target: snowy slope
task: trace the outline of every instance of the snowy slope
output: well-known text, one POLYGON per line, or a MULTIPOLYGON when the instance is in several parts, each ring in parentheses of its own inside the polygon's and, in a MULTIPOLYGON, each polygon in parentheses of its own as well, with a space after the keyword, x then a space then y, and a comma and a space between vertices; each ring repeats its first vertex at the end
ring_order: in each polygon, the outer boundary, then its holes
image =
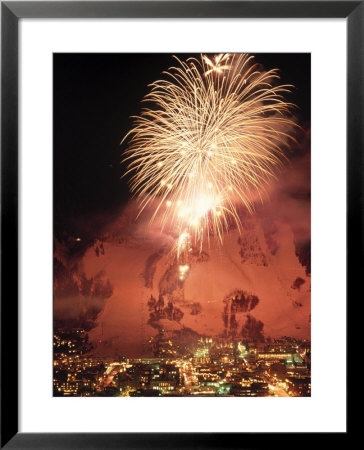
POLYGON ((254 216, 245 225, 241 235, 236 230, 225 236, 223 247, 212 240, 203 262, 191 257, 190 268, 183 282, 178 279, 178 266, 170 252, 170 239, 148 231, 143 234, 139 228, 120 238, 114 231, 103 243, 104 254, 97 254, 94 248, 89 248, 81 262, 88 279, 102 272, 113 286, 113 294, 106 302, 104 308, 98 317, 96 326, 90 333, 90 338, 99 353, 130 355, 147 353, 147 340, 161 328, 174 330, 186 327, 206 336, 253 334, 275 337, 286 335, 309 338, 310 332, 310 277, 295 255, 294 236, 290 228, 286 223, 263 224, 254 216), (258 297, 252 309, 244 303, 249 296, 258 297), (242 296, 239 300, 231 300, 237 293, 242 296))

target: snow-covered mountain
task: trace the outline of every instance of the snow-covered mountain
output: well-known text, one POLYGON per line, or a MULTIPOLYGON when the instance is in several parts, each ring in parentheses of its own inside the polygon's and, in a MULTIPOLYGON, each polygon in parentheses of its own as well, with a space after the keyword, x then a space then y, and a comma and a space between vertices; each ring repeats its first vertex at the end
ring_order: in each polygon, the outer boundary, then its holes
MULTIPOLYGON (((171 251, 173 239, 169 236, 158 233, 147 227, 124 227, 117 231, 120 223, 114 224, 101 241, 97 242, 86 251, 73 276, 76 280, 81 277, 93 285, 102 283, 103 288, 108 287, 107 294, 99 308, 94 328, 90 331, 89 336, 95 347, 95 353, 106 354, 135 355, 147 352, 147 342, 149 337, 157 333, 159 329, 172 330, 190 329, 201 335, 214 336, 240 336, 259 340, 265 337, 279 337, 285 335, 309 338, 310 332, 310 276, 300 261, 291 227, 283 222, 266 223, 254 215, 245 221, 241 234, 236 229, 226 235, 222 246, 212 239, 202 254, 192 251, 182 280, 179 265, 171 251)), ((99 288, 99 296, 104 292, 99 288)))

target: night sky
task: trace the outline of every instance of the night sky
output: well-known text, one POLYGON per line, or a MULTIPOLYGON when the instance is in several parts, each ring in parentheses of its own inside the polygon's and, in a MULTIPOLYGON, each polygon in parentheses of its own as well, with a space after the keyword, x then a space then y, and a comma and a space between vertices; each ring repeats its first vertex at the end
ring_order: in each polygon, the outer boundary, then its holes
MULTIPOLYGON (((173 65, 174 61, 171 54, 54 54, 54 226, 55 236, 62 241, 69 236, 82 235, 88 243, 93 240, 105 221, 117 214, 130 196, 125 178, 121 180, 122 168, 120 164, 122 148, 119 143, 132 126, 130 116, 140 114, 140 100, 148 91, 147 85, 160 77, 162 71, 173 65)), ((262 64, 265 69, 279 68, 282 82, 296 86, 288 99, 298 105, 299 109, 296 113, 299 123, 306 127, 310 120, 310 54, 256 54, 256 61, 262 64)), ((183 59, 191 55, 178 54, 183 59)))

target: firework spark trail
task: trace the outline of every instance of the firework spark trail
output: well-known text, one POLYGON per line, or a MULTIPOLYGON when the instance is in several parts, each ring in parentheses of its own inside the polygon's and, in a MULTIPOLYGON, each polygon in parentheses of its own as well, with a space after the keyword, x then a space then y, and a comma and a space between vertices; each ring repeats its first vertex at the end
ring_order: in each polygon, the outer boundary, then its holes
POLYGON ((132 173, 130 184, 132 191, 140 198, 140 212, 149 204, 156 205, 151 221, 159 216, 162 226, 173 224, 179 235, 176 245, 178 255, 193 244, 202 247, 204 236, 217 235, 221 242, 224 233, 232 222, 240 229, 241 225, 238 212, 239 205, 243 205, 252 213, 254 196, 261 196, 268 181, 274 176, 285 158, 284 151, 292 138, 292 130, 297 126, 290 114, 294 105, 285 101, 284 96, 293 86, 274 84, 279 78, 277 69, 262 72, 252 56, 245 54, 221 54, 210 60, 206 55, 182 61, 175 57, 179 64, 163 74, 167 77, 150 84, 151 91, 142 100, 151 106, 143 109, 140 116, 134 118, 134 127, 125 137, 130 143, 124 159, 129 164, 125 175, 132 173))

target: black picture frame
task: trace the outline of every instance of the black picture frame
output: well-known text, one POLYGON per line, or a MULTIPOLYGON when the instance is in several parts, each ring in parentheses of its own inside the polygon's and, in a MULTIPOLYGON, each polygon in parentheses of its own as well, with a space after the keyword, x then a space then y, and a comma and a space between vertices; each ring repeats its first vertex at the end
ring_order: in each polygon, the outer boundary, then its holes
MULTIPOLYGON (((18 433, 18 294, 18 180, 18 27, 20 18, 347 18, 347 258, 347 304, 350 297, 353 301, 363 273, 363 190, 364 102, 364 1, 259 1, 74 1, 70 2, 26 1, 1 1, 1 233, 1 448, 18 449, 87 449, 186 448, 258 448, 272 444, 272 439, 279 439, 281 446, 285 447, 291 444, 293 437, 288 433, 235 433, 66 433, 61 434, 45 433, 18 433)), ((315 445, 327 444, 327 433, 315 433, 315 445)), ((348 432, 332 434, 338 445, 348 438, 348 432)), ((299 445, 306 445, 312 437, 308 432, 299 436, 299 445)))

